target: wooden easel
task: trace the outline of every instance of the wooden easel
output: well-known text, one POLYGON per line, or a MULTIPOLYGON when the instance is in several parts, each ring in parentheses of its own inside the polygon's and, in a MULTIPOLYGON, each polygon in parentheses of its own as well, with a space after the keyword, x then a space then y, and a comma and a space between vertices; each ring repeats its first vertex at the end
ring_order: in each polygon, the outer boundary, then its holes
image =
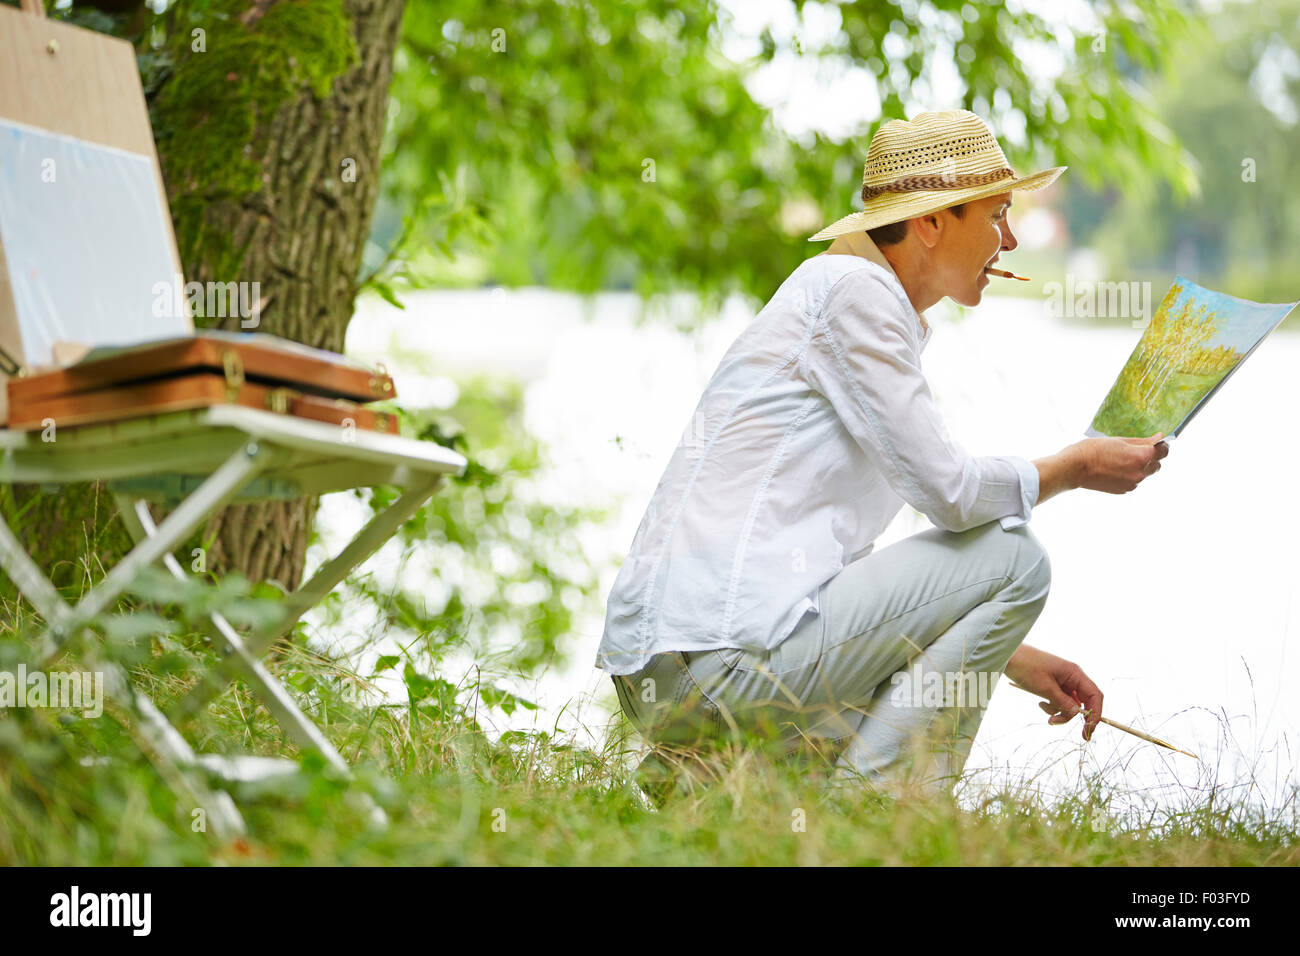
MULTIPOLYGON (((167 197, 134 51, 129 42, 47 18, 42 0, 21 0, 22 10, 0 6, 0 118, 58 136, 118 150, 144 158, 152 165, 154 186, 162 209, 167 210, 167 197)), ((0 393, 0 424, 7 420, 7 401, 2 380, 33 364, 24 350, 15 295, 2 241, 0 241, 0 356, 9 355, 11 362, 0 362, 0 393)), ((173 275, 181 274, 181 264, 170 216, 164 216, 165 240, 169 248, 173 275)))

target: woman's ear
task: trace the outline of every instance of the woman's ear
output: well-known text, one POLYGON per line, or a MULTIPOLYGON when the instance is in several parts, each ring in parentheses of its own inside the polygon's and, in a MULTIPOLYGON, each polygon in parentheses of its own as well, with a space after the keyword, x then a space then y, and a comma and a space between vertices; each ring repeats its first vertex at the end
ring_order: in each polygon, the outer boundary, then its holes
POLYGON ((911 220, 914 224, 915 233, 926 248, 933 248, 937 243, 943 230, 943 224, 940 216, 934 212, 911 220))

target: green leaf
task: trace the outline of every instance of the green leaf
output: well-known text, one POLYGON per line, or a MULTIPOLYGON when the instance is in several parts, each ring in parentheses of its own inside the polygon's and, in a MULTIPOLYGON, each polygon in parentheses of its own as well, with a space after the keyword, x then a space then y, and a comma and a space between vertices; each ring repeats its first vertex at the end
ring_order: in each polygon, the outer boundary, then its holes
POLYGON ((398 300, 392 288, 386 282, 376 279, 370 282, 369 287, 373 289, 386 301, 392 305, 400 309, 405 309, 405 305, 398 300))
POLYGON ((174 634, 179 630, 175 623, 152 612, 137 611, 123 615, 114 615, 103 618, 100 623, 106 635, 110 640, 124 642, 134 641, 140 638, 174 634))

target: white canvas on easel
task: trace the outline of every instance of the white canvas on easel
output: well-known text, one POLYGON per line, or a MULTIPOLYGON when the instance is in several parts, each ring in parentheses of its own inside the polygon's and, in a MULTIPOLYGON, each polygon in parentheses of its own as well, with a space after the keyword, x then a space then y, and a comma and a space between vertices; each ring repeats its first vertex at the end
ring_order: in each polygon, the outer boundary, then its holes
POLYGON ((86 347, 128 345, 172 335, 192 334, 194 325, 187 314, 155 315, 160 282, 170 289, 182 272, 133 49, 128 42, 0 6, 0 350, 25 369, 60 364, 55 343, 86 347))
POLYGON ((174 254, 167 241, 166 212, 157 199, 151 158, 30 127, 0 118, 0 244, 5 250, 14 313, 27 365, 40 366, 54 363, 53 342, 95 344, 124 343, 145 336, 189 331, 184 316, 156 316, 150 312, 162 282, 168 290, 174 282, 174 254))

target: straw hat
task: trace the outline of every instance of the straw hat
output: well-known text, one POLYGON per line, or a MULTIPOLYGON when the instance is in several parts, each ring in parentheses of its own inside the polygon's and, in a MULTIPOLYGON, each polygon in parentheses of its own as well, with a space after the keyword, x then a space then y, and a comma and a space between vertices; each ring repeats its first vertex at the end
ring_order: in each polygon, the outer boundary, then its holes
POLYGON ((963 110, 920 113, 912 121, 892 120, 880 126, 869 144, 863 179, 863 210, 847 215, 810 237, 809 241, 824 240, 921 216, 951 206, 1013 190, 1037 190, 1052 184, 1067 167, 1056 167, 1022 177, 1015 175, 987 124, 972 112, 963 110))

